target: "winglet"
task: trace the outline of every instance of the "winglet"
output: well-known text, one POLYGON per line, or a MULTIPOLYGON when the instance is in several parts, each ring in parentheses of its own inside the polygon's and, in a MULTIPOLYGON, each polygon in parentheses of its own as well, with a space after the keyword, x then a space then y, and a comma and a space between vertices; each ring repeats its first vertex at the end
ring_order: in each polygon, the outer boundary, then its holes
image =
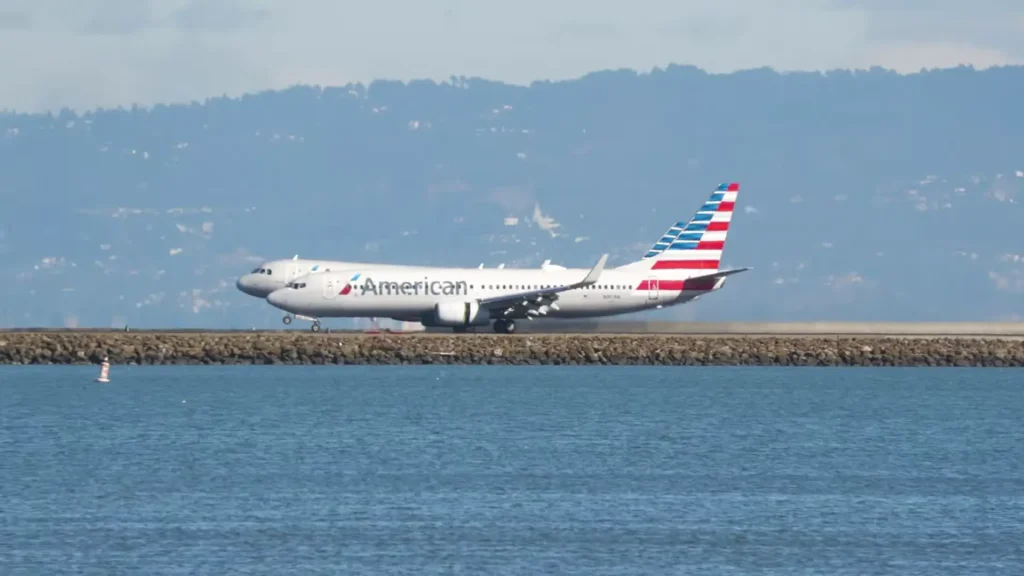
POLYGON ((590 271, 587 275, 577 286, 587 286, 595 284, 599 279, 609 255, 607 253, 602 256, 598 262, 590 271))

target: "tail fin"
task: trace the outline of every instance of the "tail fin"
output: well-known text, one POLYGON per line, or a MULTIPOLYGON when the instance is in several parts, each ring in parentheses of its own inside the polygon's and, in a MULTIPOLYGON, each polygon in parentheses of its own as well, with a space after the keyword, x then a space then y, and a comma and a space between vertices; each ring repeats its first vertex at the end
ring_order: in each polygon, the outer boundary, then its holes
POLYGON ((704 204, 688 222, 678 222, 665 233, 640 260, 621 267, 627 269, 676 270, 702 270, 711 272, 718 270, 739 189, 739 183, 722 183, 704 204))

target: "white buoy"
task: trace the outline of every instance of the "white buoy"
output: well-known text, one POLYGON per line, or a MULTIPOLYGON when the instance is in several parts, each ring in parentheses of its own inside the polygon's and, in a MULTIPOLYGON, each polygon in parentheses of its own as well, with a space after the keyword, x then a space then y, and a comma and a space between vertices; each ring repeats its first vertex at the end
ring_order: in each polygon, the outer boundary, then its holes
POLYGON ((101 368, 99 376, 95 380, 96 382, 105 383, 109 382, 109 373, 110 365, 106 356, 101 364, 101 368))

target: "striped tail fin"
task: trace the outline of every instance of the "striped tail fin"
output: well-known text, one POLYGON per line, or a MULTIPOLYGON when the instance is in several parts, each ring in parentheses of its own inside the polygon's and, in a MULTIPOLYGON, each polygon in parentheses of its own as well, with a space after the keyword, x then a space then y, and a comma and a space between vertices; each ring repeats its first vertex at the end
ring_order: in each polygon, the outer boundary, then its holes
POLYGON ((722 183, 704 204, 688 222, 678 222, 665 233, 640 260, 621 267, 627 269, 640 269, 694 271, 698 270, 708 273, 718 271, 739 189, 739 183, 722 183))

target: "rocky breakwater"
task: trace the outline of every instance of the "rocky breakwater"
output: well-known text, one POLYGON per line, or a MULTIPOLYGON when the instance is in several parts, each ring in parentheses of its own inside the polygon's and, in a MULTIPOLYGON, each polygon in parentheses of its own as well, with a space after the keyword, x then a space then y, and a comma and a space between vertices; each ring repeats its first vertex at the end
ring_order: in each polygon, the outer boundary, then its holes
POLYGON ((0 332, 0 364, 95 364, 107 357, 112 364, 455 364, 638 365, 893 366, 1024 366, 1024 341, 1004 339, 753 337, 713 337, 638 335, 411 335, 314 334, 295 332, 265 333, 156 333, 0 332))

